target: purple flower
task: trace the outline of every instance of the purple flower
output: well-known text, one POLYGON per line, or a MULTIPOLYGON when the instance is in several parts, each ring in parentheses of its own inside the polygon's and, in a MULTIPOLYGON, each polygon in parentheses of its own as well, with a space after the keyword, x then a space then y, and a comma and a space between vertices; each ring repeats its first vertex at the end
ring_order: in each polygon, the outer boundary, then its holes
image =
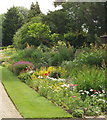
POLYGON ((27 61, 19 61, 21 62, 14 63, 13 66, 16 66, 22 64, 26 64, 33 65, 33 64, 27 61))

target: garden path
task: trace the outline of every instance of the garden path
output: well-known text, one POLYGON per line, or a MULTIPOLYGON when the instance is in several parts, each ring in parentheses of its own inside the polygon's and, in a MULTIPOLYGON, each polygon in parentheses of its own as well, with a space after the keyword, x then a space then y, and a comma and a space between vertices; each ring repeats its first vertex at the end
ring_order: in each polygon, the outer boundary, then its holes
POLYGON ((16 109, 14 105, 8 96, 0 80, 0 120, 3 118, 22 118, 18 111, 16 109))

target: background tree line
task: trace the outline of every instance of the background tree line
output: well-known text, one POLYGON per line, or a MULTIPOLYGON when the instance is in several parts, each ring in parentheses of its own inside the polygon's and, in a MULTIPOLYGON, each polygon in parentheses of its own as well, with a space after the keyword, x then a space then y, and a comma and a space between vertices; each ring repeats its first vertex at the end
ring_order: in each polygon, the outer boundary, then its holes
POLYGON ((29 11, 27 8, 21 7, 14 7, 14 6, 8 10, 6 14, 2 15, 0 15, 0 21, 1 21, 1 17, 3 18, 1 26, 0 22, 0 29, 2 25, 2 43, 3 46, 7 46, 13 44, 18 47, 22 45, 21 49, 22 48, 26 48, 25 47, 27 43, 31 45, 37 46, 41 44, 45 44, 49 45, 54 44, 59 40, 63 41, 68 42, 75 47, 80 46, 82 46, 84 43, 88 45, 88 44, 98 42, 99 44, 99 36, 103 35, 103 34, 107 33, 106 22, 107 14, 106 16, 107 10, 107 3, 105 2, 54 2, 54 6, 56 7, 60 5, 62 6, 62 9, 54 11, 49 11, 46 15, 41 12, 38 2, 36 2, 36 4, 32 3, 29 11))

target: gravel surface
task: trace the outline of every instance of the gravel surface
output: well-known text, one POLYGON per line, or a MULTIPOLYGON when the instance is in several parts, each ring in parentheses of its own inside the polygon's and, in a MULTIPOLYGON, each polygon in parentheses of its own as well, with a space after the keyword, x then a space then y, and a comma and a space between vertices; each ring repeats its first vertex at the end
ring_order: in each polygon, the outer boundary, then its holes
POLYGON ((0 80, 0 120, 3 118, 22 118, 18 111, 16 109, 14 105, 8 96, 0 80))

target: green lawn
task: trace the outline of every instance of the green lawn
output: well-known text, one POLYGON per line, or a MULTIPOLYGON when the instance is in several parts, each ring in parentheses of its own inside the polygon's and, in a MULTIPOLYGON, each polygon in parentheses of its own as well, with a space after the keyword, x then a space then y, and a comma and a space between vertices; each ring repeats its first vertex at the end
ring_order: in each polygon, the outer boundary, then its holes
POLYGON ((2 82, 4 85, 9 95, 19 111, 24 118, 63 118, 72 117, 71 115, 62 109, 60 107, 56 106, 49 101, 43 97, 39 95, 39 94, 22 82, 11 72, 8 69, 0 67, 0 71, 2 68, 2 82))

